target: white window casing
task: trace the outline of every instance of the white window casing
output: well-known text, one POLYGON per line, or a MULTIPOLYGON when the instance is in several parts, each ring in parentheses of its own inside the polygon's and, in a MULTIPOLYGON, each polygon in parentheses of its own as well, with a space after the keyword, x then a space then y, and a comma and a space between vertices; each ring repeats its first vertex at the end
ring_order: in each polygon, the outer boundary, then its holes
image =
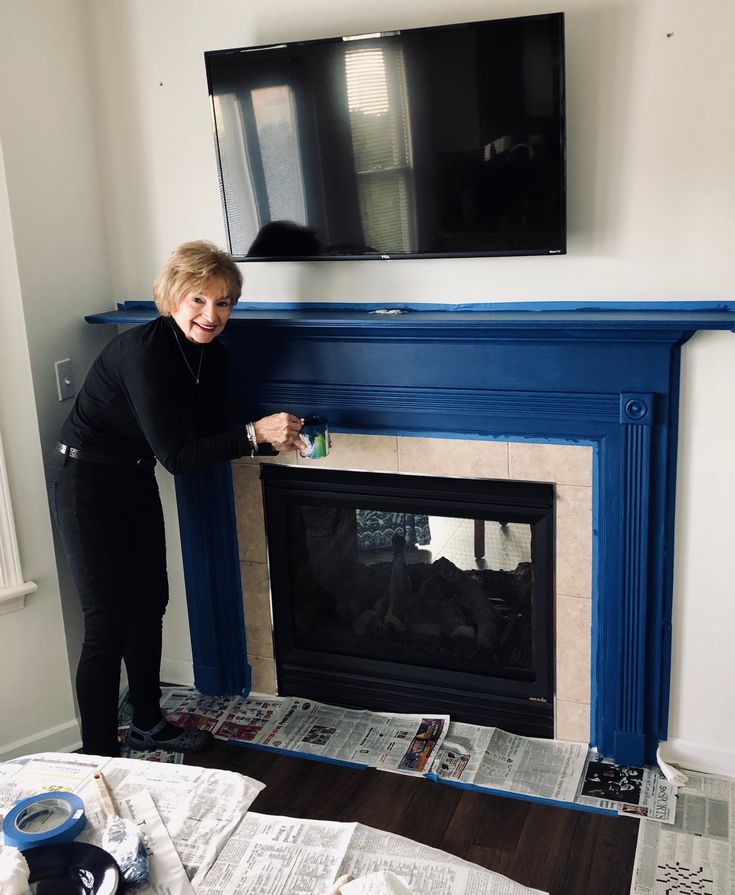
POLYGON ((0 615, 22 608, 25 604, 25 596, 37 590, 37 585, 30 581, 24 581, 21 566, 11 501, 8 478, 3 449, 2 437, 0 434, 0 615))

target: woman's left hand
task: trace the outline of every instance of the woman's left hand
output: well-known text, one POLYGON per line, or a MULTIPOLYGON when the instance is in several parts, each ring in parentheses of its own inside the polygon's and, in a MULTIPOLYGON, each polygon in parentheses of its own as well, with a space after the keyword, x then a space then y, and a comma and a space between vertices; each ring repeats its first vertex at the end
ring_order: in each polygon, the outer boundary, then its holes
POLYGON ((271 444, 276 450, 285 452, 299 450, 303 445, 299 436, 302 425, 301 419, 286 412, 279 412, 253 422, 257 441, 261 443, 266 442, 271 444))

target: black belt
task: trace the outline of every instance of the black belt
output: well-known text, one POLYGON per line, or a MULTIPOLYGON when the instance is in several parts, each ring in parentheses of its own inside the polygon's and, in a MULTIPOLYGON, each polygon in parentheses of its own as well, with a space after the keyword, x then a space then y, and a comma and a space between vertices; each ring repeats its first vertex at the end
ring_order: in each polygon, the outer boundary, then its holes
POLYGON ((60 442, 56 442, 55 448, 59 453, 73 459, 103 464, 133 468, 153 468, 155 464, 155 460, 151 458, 126 458, 97 453, 72 447, 60 442))

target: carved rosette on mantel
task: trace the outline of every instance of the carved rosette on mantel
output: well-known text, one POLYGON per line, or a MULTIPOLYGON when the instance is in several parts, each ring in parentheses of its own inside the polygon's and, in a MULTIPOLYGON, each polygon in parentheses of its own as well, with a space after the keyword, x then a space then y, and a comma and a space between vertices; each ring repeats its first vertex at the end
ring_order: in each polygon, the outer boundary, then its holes
MULTIPOLYGON (((669 692, 675 484, 681 346, 698 330, 734 330, 735 309, 707 303, 653 304, 626 303, 617 307, 527 306, 406 311, 396 315, 376 315, 363 308, 330 306, 306 310, 238 308, 221 339, 230 353, 233 375, 231 390, 235 421, 285 408, 327 416, 332 432, 411 435, 586 444, 594 447, 591 744, 622 764, 653 762, 658 741, 666 738, 669 692)), ((249 687, 230 473, 228 467, 180 477, 177 486, 197 686, 207 692, 235 692, 249 687)), ((151 318, 154 309, 137 304, 86 319, 98 323, 135 323, 151 318)))

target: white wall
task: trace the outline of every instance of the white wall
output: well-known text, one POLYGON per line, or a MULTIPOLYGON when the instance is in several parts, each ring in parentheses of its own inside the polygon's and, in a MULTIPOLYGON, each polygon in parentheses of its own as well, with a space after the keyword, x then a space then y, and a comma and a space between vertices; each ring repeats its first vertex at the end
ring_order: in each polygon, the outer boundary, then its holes
POLYGON ((8 201, 4 162, 0 150, 0 320, 5 322, 0 328, 0 430, 3 440, 23 577, 36 583, 39 589, 25 598, 25 607, 0 615, 2 674, 0 681, 0 760, 25 752, 29 748, 67 749, 77 746, 79 734, 75 717, 51 531, 46 504, 46 494, 28 348, 23 335, 24 318, 8 201))
POLYGON ((686 347, 683 358, 677 505, 670 738, 666 751, 667 758, 689 767, 723 771, 735 776, 732 698, 735 674, 732 658, 735 631, 733 557, 735 478, 735 404, 732 385, 735 371, 735 337, 734 333, 700 333, 686 347))
POLYGON ((110 305, 111 297, 90 91, 89 57, 83 39, 82 4, 77 0, 2 0, 0 11, 3 45, 0 57, 0 132, 4 157, 4 174, 0 191, 2 275, 0 346, 0 418, 25 576, 39 583, 39 591, 27 598, 26 608, 0 618, 3 669, 0 685, 0 757, 46 748, 77 748, 79 735, 70 680, 70 666, 75 668, 81 639, 80 610, 63 561, 57 571, 42 461, 70 404, 57 401, 53 361, 71 357, 75 375, 80 378, 110 334, 81 324, 83 315, 110 305))
MULTIPOLYGON (((53 400, 48 363, 67 354, 84 370, 104 335, 78 323, 83 313, 109 307, 114 300, 149 297, 152 279, 172 248, 182 240, 201 237, 224 241, 202 53, 208 49, 556 10, 566 11, 569 210, 569 249, 566 257, 245 265, 246 300, 465 302, 563 300, 734 300, 735 179, 730 158, 735 136, 735 57, 728 44, 735 27, 735 7, 730 0, 570 0, 547 6, 537 0, 374 0, 369 5, 355 0, 275 0, 261 4, 216 0, 3 0, 2 14, 12 25, 0 62, 1 82, 15 84, 34 62, 26 88, 0 100, 10 199, 40 426, 45 439, 61 415, 53 400), (84 27, 93 52, 87 57, 79 30, 84 27), (96 120, 89 122, 88 90, 92 90, 96 120), (95 181, 98 148, 102 187, 95 181)), ((712 644, 726 648, 735 633, 728 595, 732 591, 726 551, 701 550, 702 531, 732 532, 724 497, 735 498, 731 464, 725 451, 700 456, 701 444, 684 436, 680 458, 680 495, 675 600, 679 627, 675 638, 670 735, 678 743, 733 763, 735 715, 722 709, 719 696, 732 691, 735 677, 712 644), (704 646, 700 623, 689 623, 695 613, 718 620, 719 640, 704 646)), ((735 343, 731 334, 701 334, 685 347, 683 423, 699 422, 703 408, 713 401, 722 437, 731 443, 735 430, 728 384, 735 379, 735 343)), ((165 652, 175 667, 187 664, 182 598, 174 596, 165 652)), ((168 496, 169 519, 175 530, 173 503, 168 496)), ((172 550, 175 578, 181 562, 172 550)))
POLYGON ((735 214, 731 154, 734 139, 735 57, 729 43, 735 28, 735 8, 729 0, 570 0, 549 5, 538 0, 376 0, 372 1, 280 0, 257 4, 228 0, 204 3, 194 0, 92 0, 89 5, 95 27, 105 169, 105 203, 110 236, 113 284, 125 296, 147 296, 158 266, 175 243, 199 234, 224 241, 203 57, 204 50, 559 9, 566 12, 569 206, 569 254, 553 257, 321 263, 247 264, 245 298, 253 300, 472 302, 512 300, 654 300, 732 299, 735 264, 731 250, 735 214))

